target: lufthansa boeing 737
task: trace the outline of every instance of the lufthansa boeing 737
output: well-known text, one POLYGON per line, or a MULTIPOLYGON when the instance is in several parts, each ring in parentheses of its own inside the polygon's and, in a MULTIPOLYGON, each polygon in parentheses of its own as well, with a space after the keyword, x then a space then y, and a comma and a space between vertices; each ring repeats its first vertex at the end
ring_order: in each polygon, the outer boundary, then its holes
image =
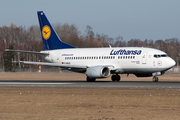
POLYGON ((119 74, 133 74, 139 77, 148 77, 152 76, 154 82, 158 82, 158 77, 156 76, 162 75, 169 69, 175 65, 175 61, 171 58, 164 52, 156 49, 151 48, 135 47, 119 47, 97 48, 76 48, 72 46, 61 41, 61 40, 58 36, 46 17, 43 11, 38 11, 37 13, 44 47, 44 51, 36 52, 32 51, 14 50, 6 49, 6 51, 12 51, 29 53, 38 54, 47 62, 42 62, 20 61, 15 61, 26 64, 30 64, 60 67, 67 70, 81 73, 85 73, 87 77, 87 81, 94 81, 98 78, 106 78, 113 74, 111 77, 112 81, 120 81, 121 78, 119 74))

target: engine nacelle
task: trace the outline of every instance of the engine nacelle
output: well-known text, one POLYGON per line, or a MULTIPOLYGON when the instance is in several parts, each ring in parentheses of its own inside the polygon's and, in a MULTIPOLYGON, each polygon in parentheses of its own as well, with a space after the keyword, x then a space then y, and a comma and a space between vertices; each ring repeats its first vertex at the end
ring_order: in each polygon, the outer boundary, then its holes
POLYGON ((99 66, 95 66, 97 67, 91 67, 87 69, 86 74, 89 78, 104 78, 109 77, 110 73, 110 69, 107 67, 99 66))

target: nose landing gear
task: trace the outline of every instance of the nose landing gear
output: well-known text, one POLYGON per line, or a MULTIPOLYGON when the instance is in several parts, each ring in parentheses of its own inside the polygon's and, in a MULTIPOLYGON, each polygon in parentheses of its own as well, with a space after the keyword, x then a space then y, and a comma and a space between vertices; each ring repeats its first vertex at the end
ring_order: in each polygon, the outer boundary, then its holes
POLYGON ((154 82, 158 82, 158 80, 159 80, 157 76, 154 76, 152 80, 154 82))

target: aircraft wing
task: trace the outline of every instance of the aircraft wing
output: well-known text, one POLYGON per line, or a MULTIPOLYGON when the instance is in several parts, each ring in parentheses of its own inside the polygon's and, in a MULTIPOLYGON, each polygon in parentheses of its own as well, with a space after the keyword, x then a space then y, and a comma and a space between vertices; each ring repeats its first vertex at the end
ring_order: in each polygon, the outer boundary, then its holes
MULTIPOLYGON (((95 67, 93 66, 87 66, 73 65, 62 64, 54 63, 41 62, 37 62, 25 61, 13 61, 13 63, 21 63, 28 64, 37 65, 41 65, 53 67, 69 68, 75 68, 82 69, 86 69, 90 67, 95 67)), ((117 69, 113 67, 115 66, 109 65, 104 65, 106 66, 102 65, 105 67, 109 67, 111 71, 112 70, 116 70, 117 69)))
POLYGON ((6 51, 19 52, 27 53, 38 54, 45 55, 49 55, 49 53, 44 53, 40 52, 30 51, 18 50, 6 49, 4 50, 6 51))
POLYGON ((40 65, 48 66, 52 67, 56 67, 69 68, 83 68, 81 69, 85 68, 84 69, 88 67, 86 66, 81 66, 77 65, 79 66, 73 65, 62 64, 52 63, 41 62, 37 62, 23 61, 12 61, 15 63, 22 63, 27 64, 40 65))

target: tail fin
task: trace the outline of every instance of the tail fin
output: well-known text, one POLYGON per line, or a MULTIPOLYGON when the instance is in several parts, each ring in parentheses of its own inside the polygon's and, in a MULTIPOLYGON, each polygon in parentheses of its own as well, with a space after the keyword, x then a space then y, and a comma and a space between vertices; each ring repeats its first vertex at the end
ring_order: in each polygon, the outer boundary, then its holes
POLYGON ((61 49, 74 48, 76 48, 63 42, 61 40, 56 33, 49 22, 45 15, 43 11, 38 11, 37 13, 39 21, 40 28, 43 42, 44 48, 44 50, 50 50, 61 49))

